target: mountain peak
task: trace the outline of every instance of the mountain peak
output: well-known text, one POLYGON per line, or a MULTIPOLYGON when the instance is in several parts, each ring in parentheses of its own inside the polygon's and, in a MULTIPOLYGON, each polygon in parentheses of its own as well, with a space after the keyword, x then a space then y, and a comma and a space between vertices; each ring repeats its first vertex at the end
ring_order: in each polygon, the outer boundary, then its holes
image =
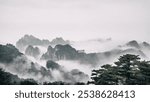
POLYGON ((125 45, 137 48, 140 48, 139 43, 135 40, 131 40, 133 41, 130 41, 125 45))
POLYGON ((30 45, 35 46, 46 46, 46 47, 50 45, 54 45, 53 46, 60 44, 62 45, 69 44, 69 41, 66 40, 66 42, 62 37, 58 37, 54 39, 50 42, 50 41, 46 39, 42 39, 42 40, 38 38, 33 36, 34 35, 29 35, 27 34, 25 35, 20 39, 16 42, 16 45, 18 49, 22 51, 26 49, 24 48, 30 45))
POLYGON ((62 37, 57 37, 51 41, 51 44, 54 45, 58 45, 59 44, 64 45, 69 44, 69 41, 65 41, 62 37))

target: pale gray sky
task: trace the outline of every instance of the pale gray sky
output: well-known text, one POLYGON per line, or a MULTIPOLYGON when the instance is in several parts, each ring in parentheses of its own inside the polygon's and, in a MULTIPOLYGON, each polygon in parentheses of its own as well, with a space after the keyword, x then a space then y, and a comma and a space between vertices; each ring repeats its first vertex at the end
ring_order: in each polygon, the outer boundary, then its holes
POLYGON ((66 39, 73 40, 83 40, 93 38, 107 38, 111 37, 114 39, 127 39, 150 40, 150 28, 149 30, 150 24, 150 0, 0 0, 0 42, 13 42, 21 37, 25 34, 31 34, 37 37, 51 39, 60 36, 66 39))

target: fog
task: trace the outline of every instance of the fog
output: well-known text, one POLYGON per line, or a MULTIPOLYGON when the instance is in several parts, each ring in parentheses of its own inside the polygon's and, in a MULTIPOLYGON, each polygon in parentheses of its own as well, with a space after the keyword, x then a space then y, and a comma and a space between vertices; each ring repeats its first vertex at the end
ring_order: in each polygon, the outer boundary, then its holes
POLYGON ((91 73, 91 69, 94 69, 90 66, 92 65, 84 64, 82 64, 78 61, 73 61, 69 60, 71 61, 67 60, 61 60, 56 62, 65 68, 64 69, 67 71, 70 71, 74 69, 77 69, 89 75, 90 77, 91 73))
MULTIPOLYGON (((140 50, 133 47, 127 46, 126 43, 130 41, 122 40, 116 40, 112 39, 108 38, 110 39, 94 39, 81 41, 71 42, 71 46, 78 50, 84 50, 86 54, 87 53, 103 53, 108 51, 112 51, 114 54, 115 55, 111 55, 111 58, 106 58, 106 56, 102 56, 100 57, 101 59, 96 67, 91 66, 90 64, 84 64, 79 62, 81 61, 75 60, 60 60, 55 62, 61 65, 61 69, 57 70, 52 70, 51 73, 53 78, 50 80, 59 81, 64 81, 71 82, 82 81, 76 78, 78 77, 74 78, 73 79, 73 75, 69 74, 72 70, 77 69, 82 72, 83 72, 88 75, 89 78, 87 78, 84 80, 81 80, 85 82, 85 80, 87 81, 90 78, 92 69, 99 69, 102 65, 107 64, 114 64, 112 63, 118 60, 118 58, 123 54, 117 54, 117 51, 116 51, 116 55, 115 52, 115 50, 125 50, 129 49, 133 49, 136 51, 140 50)), ((38 58, 30 57, 32 56, 28 56, 26 57, 35 63, 37 63, 42 66, 46 67, 46 60, 42 60, 40 59, 42 55, 42 54, 46 53, 46 47, 36 46, 40 49, 41 53, 39 57, 38 58)), ((150 56, 149 51, 149 49, 145 47, 141 47, 141 51, 148 57, 146 58, 139 56, 143 59, 149 60, 150 56)), ((138 52, 134 52, 130 51, 127 53, 134 54, 139 54, 138 52)), ((140 46, 142 46, 141 44, 142 42, 140 41, 136 41, 138 42, 140 46)))
MULTIPOLYGON (((82 64, 78 61, 64 60, 59 60, 61 61, 56 61, 60 66, 61 64, 61 68, 57 70, 51 70, 52 79, 50 80, 49 78, 49 80, 47 79, 46 81, 48 80, 48 81, 61 81, 73 83, 78 82, 86 82, 88 81, 90 76, 91 76, 91 70, 95 68, 91 67, 91 65, 86 64, 82 64), (80 75, 75 77, 72 77, 74 76, 69 73, 73 70, 74 70, 77 69, 82 72, 88 75, 88 77, 86 78, 83 77, 83 79, 81 79, 80 75), (78 78, 79 76, 79 80, 78 78)), ((46 60, 35 59, 34 57, 28 56, 27 57, 28 59, 35 63, 37 63, 41 66, 45 67, 46 69, 46 60)), ((48 77, 44 77, 46 78, 48 77)))
POLYGON ((25 34, 31 34, 40 38, 46 38, 50 40, 56 37, 62 37, 69 40, 78 41, 97 38, 106 38, 110 37, 113 39, 126 39, 130 40, 132 39, 145 40, 149 40, 150 34, 149 36, 150 31, 149 27, 150 23, 150 11, 149 13, 150 8, 149 3, 150 5, 150 0, 41 0, 26 0, 0 0, 0 14, 1 12, 0 21, 0 28, 1 26, 0 32, 1 38, 0 36, 0 41, 6 42, 13 43, 25 34))
MULTIPOLYGON (((40 55, 36 58, 27 55, 20 57, 16 58, 12 63, 8 64, 1 64, 2 68, 3 68, 7 71, 12 73, 13 74, 17 75, 21 78, 32 78, 36 80, 41 83, 46 81, 49 82, 58 81, 62 81, 71 83, 82 82, 86 82, 91 79, 90 78, 92 69, 99 69, 102 65, 107 64, 113 64, 113 62, 117 61, 120 55, 121 54, 117 54, 117 49, 123 50, 130 49, 135 49, 135 51, 139 51, 139 49, 125 45, 129 41, 123 40, 115 40, 108 38, 110 39, 94 39, 81 41, 71 42, 71 46, 77 49, 78 50, 85 50, 85 53, 102 53, 108 51, 114 52, 112 53, 115 55, 111 55, 111 57, 110 58, 106 58, 106 56, 100 56, 101 59, 96 67, 91 66, 93 65, 81 63, 80 61, 76 60, 60 60, 55 62, 62 66, 58 69, 54 69, 54 70, 46 68, 46 60, 42 60, 40 59, 42 55, 42 54, 46 53, 47 49, 46 47, 39 46, 35 46, 38 47, 40 50, 40 55), (32 61, 35 64, 33 65, 32 66, 32 61), (41 69, 42 66, 45 69, 41 69), (116 55, 115 53, 116 50, 116 55)), ((140 49, 148 58, 145 60, 149 60, 150 58, 149 50, 150 50, 148 47, 142 47, 142 42, 138 41, 138 42, 141 47, 140 49)), ((138 52, 136 53, 131 51, 131 53, 129 50, 129 53, 136 54, 138 54, 138 52)), ((139 56, 143 59, 145 59, 141 56, 139 56)))
MULTIPOLYGON (((1 12, 0 21, 0 44, 11 43, 15 45, 16 41, 22 37, 26 34, 30 34, 41 39, 46 39, 51 40, 57 37, 61 37, 65 39, 71 41, 71 46, 78 50, 83 50, 87 53, 93 53, 109 51, 116 49, 127 49, 127 46, 121 47, 119 48, 119 45, 123 45, 127 42, 131 40, 146 41, 150 42, 150 28, 149 30, 150 22, 150 5, 150 0, 41 0, 0 0, 0 14, 1 12)), ((40 59, 43 53, 45 53, 47 49, 46 47, 38 46, 41 52, 37 59, 30 56, 25 56, 28 58, 18 58, 13 61, 15 62, 5 66, 8 69, 6 70, 18 75, 23 78, 33 78, 37 80, 48 81, 58 81, 60 80, 70 82, 74 82, 79 81, 80 77, 77 77, 76 74, 78 71, 73 69, 77 69, 85 73, 81 73, 90 76, 92 67, 86 64, 82 64, 78 61, 62 60, 56 62, 62 66, 60 70, 54 70, 46 71, 47 74, 50 74, 50 76, 45 76, 43 70, 43 73, 29 73, 27 68, 31 68, 31 61, 35 63, 36 71, 40 69, 41 66, 46 67, 46 61, 40 59), (25 60, 26 63, 19 63, 19 60, 25 60)), ((101 64, 111 63, 118 58, 114 55, 115 59, 105 59, 105 57, 102 57, 103 59, 97 68, 99 68, 101 64)), ((150 58, 149 49, 143 48, 143 52, 150 58)), ((82 81, 87 80, 85 76, 82 81)))
POLYGON ((49 76, 45 74, 47 73, 42 73, 41 68, 41 66, 36 63, 35 62, 34 66, 32 66, 31 61, 26 58, 25 56, 20 56, 22 57, 18 57, 15 59, 14 60, 12 63, 6 64, 0 64, 3 65, 2 68, 6 69, 4 70, 11 73, 15 75, 18 75, 18 77, 23 78, 32 78, 38 81, 42 80, 41 81, 41 82, 46 81, 48 81, 52 79, 50 75, 49 76))
POLYGON ((83 50, 87 53, 95 53, 108 51, 112 50, 116 48, 120 45, 126 44, 125 43, 129 40, 116 40, 112 39, 108 38, 110 39, 94 39, 81 41, 73 42, 72 41, 71 45, 78 50, 83 50))

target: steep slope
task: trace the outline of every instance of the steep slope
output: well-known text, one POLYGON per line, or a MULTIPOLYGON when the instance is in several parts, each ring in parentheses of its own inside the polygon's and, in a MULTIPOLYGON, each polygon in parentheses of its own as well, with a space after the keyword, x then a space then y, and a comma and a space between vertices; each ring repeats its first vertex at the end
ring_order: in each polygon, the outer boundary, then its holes
POLYGON ((97 63, 98 59, 96 54, 94 53, 87 54, 83 52, 79 51, 78 51, 74 48, 67 44, 68 45, 56 45, 53 49, 50 45, 48 48, 46 53, 42 55, 41 59, 46 60, 51 60, 55 61, 64 60, 79 60, 81 64, 82 63, 95 65, 97 63))
POLYGON ((33 57, 36 58, 40 55, 40 49, 38 47, 34 47, 30 45, 26 48, 25 53, 25 54, 33 57))
POLYGON ((16 47, 10 44, 6 44, 8 45, 0 45, 0 62, 5 63, 9 63, 13 61, 13 59, 17 58, 19 56, 23 55, 23 54, 19 52, 17 48, 14 48, 16 47))

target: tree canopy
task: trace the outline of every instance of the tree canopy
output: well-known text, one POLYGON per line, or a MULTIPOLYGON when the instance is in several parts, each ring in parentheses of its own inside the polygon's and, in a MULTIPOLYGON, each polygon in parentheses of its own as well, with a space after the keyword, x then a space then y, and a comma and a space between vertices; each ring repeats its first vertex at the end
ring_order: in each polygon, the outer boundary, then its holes
POLYGON ((93 70, 91 75, 92 83, 96 85, 121 85, 119 84, 126 85, 149 85, 150 83, 150 62, 148 61, 141 61, 141 59, 138 55, 126 54, 127 55, 120 56, 120 57, 116 63, 115 61, 113 65, 108 64, 101 66, 101 68, 97 70, 93 70))

